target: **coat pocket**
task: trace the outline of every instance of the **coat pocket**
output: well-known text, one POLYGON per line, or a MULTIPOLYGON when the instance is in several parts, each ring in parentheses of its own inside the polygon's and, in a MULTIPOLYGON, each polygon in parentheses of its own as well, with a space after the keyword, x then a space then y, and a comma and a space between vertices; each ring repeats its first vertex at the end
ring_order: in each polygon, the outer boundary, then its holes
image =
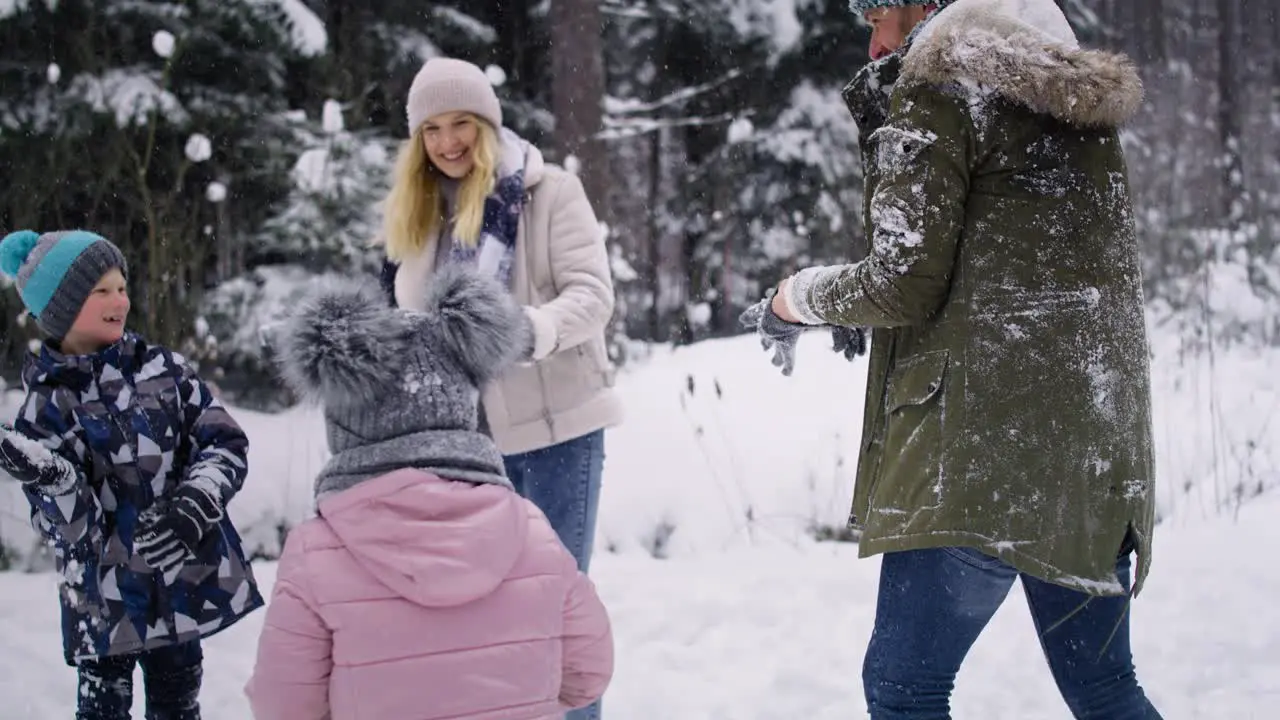
POLYGON ((908 167, 929 147, 938 139, 932 133, 886 125, 875 131, 867 141, 874 147, 875 169, 885 177, 891 177, 908 167))
POLYGON ((949 354, 946 350, 923 354, 909 359, 892 372, 888 406, 890 416, 909 407, 926 405, 941 392, 949 362, 949 354))
POLYGON ((949 352, 939 351, 924 354, 908 359, 891 372, 888 392, 882 462, 872 506, 882 512, 909 516, 920 508, 936 504, 942 491, 942 457, 944 445, 945 387, 949 364, 949 352))

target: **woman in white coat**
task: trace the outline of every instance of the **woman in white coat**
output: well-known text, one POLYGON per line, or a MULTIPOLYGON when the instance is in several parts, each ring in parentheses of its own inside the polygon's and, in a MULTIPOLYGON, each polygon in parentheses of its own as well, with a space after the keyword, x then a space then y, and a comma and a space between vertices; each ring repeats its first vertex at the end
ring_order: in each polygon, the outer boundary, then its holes
MULTIPOLYGON (((585 573, 590 561, 604 458, 604 429, 621 421, 621 404, 613 389, 614 371, 605 349, 604 331, 614 309, 614 294, 604 235, 578 178, 544 160, 538 149, 503 126, 501 104, 481 68, 457 59, 432 58, 413 80, 407 105, 409 139, 401 146, 384 212, 383 241, 387 257, 381 280, 394 305, 419 310, 435 269, 449 263, 472 263, 501 280, 524 309, 529 338, 524 361, 483 389, 482 420, 504 456, 507 472, 516 489, 540 507, 585 573)), ((570 720, 600 718, 599 704, 568 714, 570 720)))

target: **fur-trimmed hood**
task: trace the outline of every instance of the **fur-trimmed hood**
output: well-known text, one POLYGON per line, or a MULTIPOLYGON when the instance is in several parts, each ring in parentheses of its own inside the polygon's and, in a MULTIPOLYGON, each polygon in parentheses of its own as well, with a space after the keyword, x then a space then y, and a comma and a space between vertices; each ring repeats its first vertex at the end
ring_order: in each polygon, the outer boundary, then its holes
POLYGON ((972 83, 986 86, 1010 100, 1073 125, 1088 127, 1118 127, 1133 117, 1141 106, 1144 86, 1133 63, 1122 54, 1081 48, 1065 16, 1052 0, 958 0, 932 17, 916 36, 905 59, 902 80, 933 84, 972 83))

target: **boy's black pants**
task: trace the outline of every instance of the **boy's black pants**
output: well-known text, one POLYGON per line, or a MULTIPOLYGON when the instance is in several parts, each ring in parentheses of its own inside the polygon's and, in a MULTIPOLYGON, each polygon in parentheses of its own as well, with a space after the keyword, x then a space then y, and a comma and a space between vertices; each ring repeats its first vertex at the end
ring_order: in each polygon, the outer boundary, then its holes
POLYGON ((147 720, 200 720, 198 700, 202 677, 202 649, 198 640, 174 646, 164 647, 133 654, 81 661, 77 664, 79 679, 77 720, 129 720, 133 699, 133 676, 135 667, 141 665, 145 692, 147 720))

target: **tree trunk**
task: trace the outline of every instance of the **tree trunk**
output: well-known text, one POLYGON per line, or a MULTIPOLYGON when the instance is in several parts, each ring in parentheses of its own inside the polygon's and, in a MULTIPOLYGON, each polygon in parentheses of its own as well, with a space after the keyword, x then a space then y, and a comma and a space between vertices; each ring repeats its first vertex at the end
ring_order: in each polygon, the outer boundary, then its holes
POLYGON ((648 328, 647 339, 658 340, 661 316, 660 306, 662 295, 662 227, 658 220, 661 205, 663 132, 655 129, 649 136, 649 181, 647 211, 647 231, 646 274, 649 288, 650 302, 648 308, 648 328))
POLYGON ((597 137, 602 125, 602 104, 605 83, 602 44, 603 26, 598 0, 551 0, 549 23, 551 34, 551 88, 552 110, 556 119, 554 143, 562 158, 575 157, 581 166, 580 176, 597 215, 607 222, 613 220, 607 208, 609 183, 608 163, 604 145, 597 137))
POLYGON ((1222 211, 1228 227, 1234 230, 1241 226, 1248 208, 1248 201, 1243 172, 1242 149, 1242 108, 1238 85, 1240 79, 1238 51, 1238 31, 1237 0, 1217 0, 1218 19, 1219 93, 1218 121, 1222 150, 1221 162, 1223 182, 1223 196, 1222 211))
POLYGON ((1147 0, 1144 14, 1148 21, 1148 26, 1144 35, 1147 39, 1148 56, 1143 59, 1153 64, 1166 62, 1168 56, 1167 43, 1167 18, 1164 0, 1147 0))

